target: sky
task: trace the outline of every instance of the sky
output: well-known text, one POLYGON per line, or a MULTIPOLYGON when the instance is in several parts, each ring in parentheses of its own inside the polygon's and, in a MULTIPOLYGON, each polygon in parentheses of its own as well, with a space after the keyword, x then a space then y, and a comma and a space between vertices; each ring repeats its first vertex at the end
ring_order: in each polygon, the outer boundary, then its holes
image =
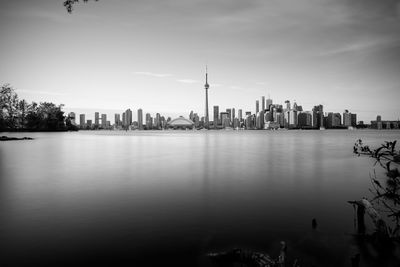
POLYGON ((325 111, 340 112, 347 109, 366 122, 374 120, 379 113, 383 119, 394 120, 400 119, 400 1, 390 0, 153 0, 103 0, 76 4, 71 15, 65 10, 62 0, 0 0, 0 84, 10 83, 21 98, 35 102, 48 101, 65 105, 63 110, 86 114, 86 119, 93 119, 95 111, 106 113, 113 119, 113 114, 131 108, 135 116, 138 108, 153 115, 157 112, 167 116, 187 116, 191 110, 203 117, 205 108, 205 65, 209 66, 209 103, 210 117, 213 105, 219 105, 220 109, 232 108, 255 112, 255 101, 269 95, 274 103, 281 104, 286 100, 295 101, 306 110, 311 110, 314 105, 323 104, 325 111))

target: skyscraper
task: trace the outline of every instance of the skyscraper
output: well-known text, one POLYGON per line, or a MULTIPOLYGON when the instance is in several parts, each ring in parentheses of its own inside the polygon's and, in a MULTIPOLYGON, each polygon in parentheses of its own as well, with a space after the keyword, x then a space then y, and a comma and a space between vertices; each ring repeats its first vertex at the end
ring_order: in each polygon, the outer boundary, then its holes
POLYGON ((238 117, 239 121, 241 121, 243 117, 242 110, 243 109, 239 109, 238 112, 238 117))
POLYGON ((256 114, 258 114, 259 110, 259 100, 256 100, 256 114))
POLYGON ((272 98, 271 100, 269 95, 268 98, 266 101, 266 109, 268 109, 269 110, 271 105, 273 104, 272 98))
POLYGON ((115 116, 115 125, 118 126, 122 123, 119 122, 121 122, 120 118, 120 114, 116 113, 115 116))
POLYGON ((265 111, 265 96, 262 96, 262 101, 261 99, 262 103, 262 111, 265 111))
POLYGON ((85 124, 86 120, 85 122, 85 114, 80 114, 80 127, 83 128, 84 128, 85 124))
POLYGON ((125 112, 126 116, 125 114, 126 124, 126 126, 130 126, 132 123, 132 111, 129 109, 128 108, 125 112))
POLYGON ((215 129, 217 129, 217 127, 219 123, 219 106, 214 106, 213 109, 213 124, 215 129))
POLYGON ((343 126, 349 127, 347 126, 352 126, 351 123, 351 112, 350 114, 348 110, 345 110, 343 113, 343 118, 342 116, 343 122, 343 126))
POLYGON ((139 130, 143 130, 143 113, 142 109, 138 109, 138 126, 139 130))
POLYGON ((208 104, 208 92, 209 86, 208 81, 208 77, 207 66, 206 69, 206 82, 204 86, 205 88, 205 94, 206 92, 205 99, 206 97, 205 102, 205 128, 208 129, 209 129, 209 121, 208 104))
POLYGON ((233 122, 235 118, 235 108, 232 108, 232 115, 231 113, 232 116, 231 121, 233 122))
POLYGON ((105 114, 101 114, 102 127, 105 128, 106 128, 107 124, 107 115, 105 114))
POLYGON ((95 112, 95 126, 99 126, 99 112, 95 112))

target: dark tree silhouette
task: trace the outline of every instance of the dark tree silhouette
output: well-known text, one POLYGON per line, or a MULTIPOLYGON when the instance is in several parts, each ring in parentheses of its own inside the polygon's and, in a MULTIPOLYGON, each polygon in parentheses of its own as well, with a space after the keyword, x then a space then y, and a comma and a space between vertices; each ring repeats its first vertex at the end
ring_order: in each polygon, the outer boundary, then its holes
MULTIPOLYGON (((65 7, 66 7, 68 13, 72 13, 73 9, 73 5, 81 1, 77 0, 66 0, 66 2, 65 0, 63 4, 64 6, 65 7)), ((89 1, 87 0, 81 0, 86 3, 89 1)), ((97 1, 99 0, 95 0, 93 1, 97 1)))
POLYGON ((390 142, 387 141, 379 147, 375 149, 370 149, 369 146, 363 144, 362 140, 357 140, 353 148, 354 153, 358 155, 366 155, 376 159, 374 166, 379 166, 384 171, 386 178, 379 178, 375 170, 370 177, 371 179, 372 187, 370 190, 374 196, 372 202, 377 204, 381 209, 382 212, 386 213, 388 217, 392 220, 392 227, 388 227, 388 230, 391 237, 398 240, 400 236, 400 173, 398 169, 400 162, 400 151, 396 149, 396 141, 390 142))

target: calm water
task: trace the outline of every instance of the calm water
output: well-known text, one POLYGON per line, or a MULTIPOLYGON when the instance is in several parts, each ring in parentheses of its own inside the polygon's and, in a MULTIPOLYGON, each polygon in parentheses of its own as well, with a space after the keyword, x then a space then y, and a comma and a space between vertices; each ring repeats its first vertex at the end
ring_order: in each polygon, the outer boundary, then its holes
POLYGON ((352 207, 345 202, 369 195, 369 174, 372 170, 372 160, 352 155, 352 144, 359 138, 372 145, 378 145, 386 140, 400 139, 400 131, 337 130, 333 131, 223 131, 109 132, 49 133, 4 133, 9 136, 32 136, 34 141, 0 142, 0 241, 1 251, 0 266, 13 266, 61 266, 105 265, 110 266, 150 266, 159 263, 192 266, 213 266, 213 262, 203 255, 208 252, 224 250, 234 247, 250 248, 278 256, 280 240, 288 241, 288 258, 301 258, 305 267, 314 264, 322 266, 350 266, 350 258, 356 250, 349 234, 354 232, 352 207), (317 218, 318 231, 311 231, 312 218, 317 218))

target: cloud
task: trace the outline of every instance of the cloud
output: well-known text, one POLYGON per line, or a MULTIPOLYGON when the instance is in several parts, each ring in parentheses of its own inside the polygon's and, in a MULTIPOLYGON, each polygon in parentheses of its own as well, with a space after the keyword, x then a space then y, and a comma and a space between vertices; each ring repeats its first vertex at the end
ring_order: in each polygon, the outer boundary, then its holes
POLYGON ((139 71, 137 72, 132 72, 136 75, 141 75, 155 77, 161 78, 168 77, 172 76, 172 74, 163 74, 157 73, 147 72, 143 72, 139 71))
POLYGON ((358 52, 369 49, 385 48, 388 47, 398 45, 400 41, 400 39, 392 38, 380 38, 382 39, 369 40, 356 42, 344 45, 338 48, 330 50, 320 53, 321 56, 325 56, 334 55, 353 52, 358 52))
POLYGON ((176 81, 181 83, 194 84, 199 83, 199 82, 198 80, 188 79, 177 79, 176 81))

